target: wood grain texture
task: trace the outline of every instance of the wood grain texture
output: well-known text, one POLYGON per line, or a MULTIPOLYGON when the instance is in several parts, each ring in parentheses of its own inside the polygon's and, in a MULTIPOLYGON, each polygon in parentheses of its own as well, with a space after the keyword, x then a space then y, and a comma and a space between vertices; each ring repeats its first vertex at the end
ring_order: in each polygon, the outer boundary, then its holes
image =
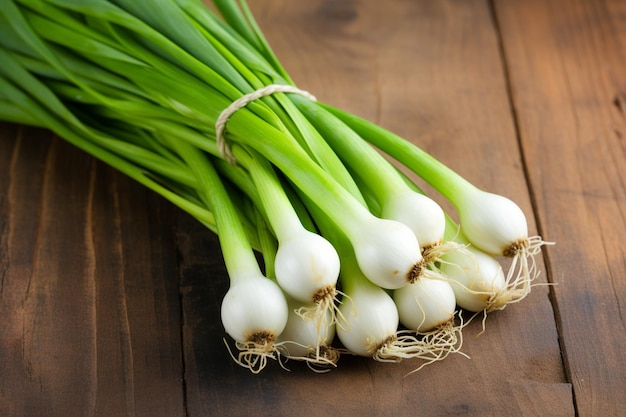
POLYGON ((500 1, 496 2, 511 79, 512 95, 519 122, 522 145, 529 168, 528 175, 545 238, 559 242, 548 254, 551 277, 559 285, 553 288, 567 372, 573 386, 578 416, 622 416, 626 403, 623 393, 626 386, 626 324, 623 311, 626 298, 626 254, 621 239, 626 229, 626 166, 624 91, 626 87, 626 8, 621 1, 569 1, 566 8, 559 2, 527 1, 500 1))
POLYGON ((477 319, 466 328, 463 350, 470 358, 457 355, 404 377, 420 363, 381 364, 366 358, 343 356, 337 369, 325 374, 315 374, 301 363, 287 362, 288 371, 273 363, 258 376, 235 365, 225 345, 218 309, 229 283, 216 236, 154 194, 41 129, 0 122, 0 416, 294 416, 619 416, 625 406, 622 389, 626 386, 626 341, 623 307, 626 296, 626 258, 620 238, 625 230, 625 206, 626 8, 620 0, 397 0, 391 3, 372 0, 254 0, 249 4, 282 63, 301 88, 311 91, 317 98, 379 123, 419 145, 482 188, 509 196, 528 214, 530 230, 556 242, 539 261, 541 283, 554 282, 556 287, 537 286, 525 301, 489 316, 484 334, 477 319))
POLYGON ((0 309, 3 319, 0 325, 0 416, 94 416, 179 414, 183 412, 183 391, 179 381, 182 376, 176 263, 171 208, 154 195, 46 132, 38 129, 17 127, 2 124, 2 240, 0 309))

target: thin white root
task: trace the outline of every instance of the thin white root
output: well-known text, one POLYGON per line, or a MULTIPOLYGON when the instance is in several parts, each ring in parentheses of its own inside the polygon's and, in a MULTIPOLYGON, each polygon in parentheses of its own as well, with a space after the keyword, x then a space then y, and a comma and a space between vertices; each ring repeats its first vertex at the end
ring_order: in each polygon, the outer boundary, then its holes
POLYGON ((460 351, 463 341, 462 330, 465 325, 459 312, 460 322, 458 325, 454 318, 430 331, 418 333, 406 330, 398 331, 395 335, 380 346, 373 356, 374 359, 381 362, 398 362, 404 359, 417 359, 426 361, 407 375, 417 372, 425 366, 442 360, 452 353, 458 353, 467 356, 460 351))
POLYGON ((464 353, 460 351, 463 344, 463 336, 462 329, 468 324, 463 322, 463 319, 460 311, 458 314, 460 321, 457 325, 454 318, 432 330, 427 332, 417 333, 421 337, 421 341, 424 346, 424 355, 420 358, 426 361, 415 369, 404 376, 407 376, 417 372, 426 366, 435 362, 443 360, 452 353, 460 354, 465 357, 469 357, 464 353))
POLYGON ((541 271, 537 268, 535 256, 541 252, 541 247, 545 245, 553 245, 555 242, 546 242, 542 240, 540 236, 533 236, 522 241, 514 243, 504 253, 505 256, 511 258, 511 263, 506 277, 504 289, 493 294, 488 301, 486 311, 487 313, 498 310, 504 309, 507 305, 519 302, 530 294, 532 287, 539 285, 552 285, 549 283, 534 283, 541 271))
MULTIPOLYGON (((534 257, 541 252, 541 247, 545 245, 553 245, 553 242, 545 242, 538 236, 534 236, 514 244, 502 255, 511 259, 505 278, 504 285, 488 289, 479 290, 473 289, 456 280, 446 278, 445 274, 439 275, 454 285, 460 286, 463 290, 470 294, 484 296, 484 309, 476 312, 483 314, 483 328, 487 313, 504 309, 507 305, 519 302, 530 294, 532 287, 543 285, 554 285, 550 283, 540 283, 534 282, 540 274, 534 257)), ((456 249, 472 257, 470 252, 466 249, 467 245, 461 245, 456 249)), ((454 267, 461 267, 444 259, 438 264, 454 267)), ((437 278, 437 274, 433 274, 432 278, 437 278)), ((476 260, 477 270, 478 265, 476 260)))
MULTIPOLYGON (((277 349, 277 345, 273 343, 273 340, 268 340, 261 342, 248 341, 246 342, 235 342, 235 346, 239 352, 236 357, 226 340, 224 338, 224 342, 231 357, 238 365, 248 369, 254 374, 260 373, 266 366, 269 360, 275 360, 279 359, 280 354, 277 349)), ((281 366, 284 367, 281 362, 281 366)))
POLYGON ((352 302, 351 298, 344 293, 333 287, 332 290, 328 289, 314 300, 314 304, 299 307, 295 312, 304 320, 316 320, 317 324, 318 334, 322 337, 321 333, 322 329, 335 325, 342 329, 347 331, 349 327, 349 323, 339 309, 340 304, 348 300, 352 302), (341 301, 338 300, 341 296, 341 301))
POLYGON ((279 343, 278 350, 281 353, 282 357, 293 360, 302 361, 306 362, 308 367, 313 371, 317 373, 325 373, 336 367, 340 356, 340 351, 332 346, 326 345, 320 345, 313 347, 303 345, 292 341, 287 341, 279 343), (289 355, 287 346, 291 344, 305 348, 308 353, 304 356, 289 355))
POLYGON ((436 263, 440 262, 445 255, 457 250, 464 248, 466 245, 453 241, 446 241, 422 248, 422 256, 426 265, 432 269, 436 269, 436 263))

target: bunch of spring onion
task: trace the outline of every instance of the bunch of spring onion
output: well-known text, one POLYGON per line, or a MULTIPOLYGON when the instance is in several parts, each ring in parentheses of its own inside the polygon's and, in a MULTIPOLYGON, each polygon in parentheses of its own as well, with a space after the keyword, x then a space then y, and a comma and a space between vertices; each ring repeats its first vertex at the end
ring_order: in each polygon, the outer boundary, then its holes
POLYGON ((295 85, 270 48, 244 0, 213 0, 219 15, 197 0, 3 0, 0 18, 0 119, 45 128, 150 188, 191 215, 219 237, 230 284, 222 304, 221 317, 226 332, 235 342, 234 360, 256 373, 265 368, 268 359, 293 358, 317 367, 336 366, 340 353, 368 356, 384 362, 415 358, 427 364, 459 351, 462 340, 459 308, 475 312, 494 311, 527 296, 538 273, 533 260, 544 243, 539 237, 528 237, 526 219, 518 206, 504 197, 484 192, 406 140, 367 121, 318 101, 295 85), (457 224, 371 145, 387 153, 429 183, 457 208, 461 224, 457 224), (514 259, 506 275, 497 259, 500 255, 514 259))

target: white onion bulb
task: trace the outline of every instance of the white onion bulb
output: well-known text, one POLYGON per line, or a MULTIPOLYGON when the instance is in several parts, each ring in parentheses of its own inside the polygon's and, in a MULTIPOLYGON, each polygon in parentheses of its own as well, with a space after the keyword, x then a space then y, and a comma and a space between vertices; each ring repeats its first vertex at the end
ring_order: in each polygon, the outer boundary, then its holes
POLYGON ((514 255, 515 245, 527 245, 528 231, 526 217, 519 206, 506 197, 476 189, 467 193, 465 198, 459 200, 458 207, 462 232, 473 245, 494 256, 509 256, 514 255))
POLYGON ((344 299, 339 309, 346 322, 346 326, 336 326, 337 335, 342 344, 351 352, 357 355, 371 357, 388 341, 395 338, 399 320, 397 309, 392 299, 384 290, 371 284, 366 282, 358 285, 349 295, 350 299, 344 299))
POLYGON ((320 295, 320 291, 327 293, 329 288, 334 289, 337 283, 340 267, 339 257, 334 247, 324 237, 304 229, 280 241, 275 260, 275 270, 276 278, 281 288, 292 297, 304 303, 311 303, 315 301, 315 297, 320 295))
POLYGON ((221 309, 221 320, 226 331, 236 342, 245 343, 266 344, 270 347, 286 326, 288 314, 287 302, 283 293, 276 283, 261 275, 255 276, 238 277, 231 285, 222 302, 221 309))
POLYGON ((286 326, 282 333, 278 337, 277 341, 280 345, 284 355, 290 358, 298 360, 305 360, 318 365, 335 365, 339 357, 338 352, 330 346, 335 336, 335 324, 330 310, 326 310, 324 315, 314 320, 304 318, 298 312, 301 305, 293 301, 289 303, 289 314, 286 326))
POLYGON ((444 211, 439 204, 427 196, 411 190, 406 190, 408 191, 396 193, 383 204, 382 211, 382 217, 398 221, 408 226, 414 233, 422 248, 439 244, 443 239, 446 223, 444 211))
POLYGON ((426 277, 424 276, 415 282, 399 289, 393 291, 393 298, 398 310, 401 323, 409 329, 421 332, 428 331, 453 319, 455 314, 456 302, 455 294, 450 283, 444 280, 426 277))
POLYGON ((490 309, 495 298, 506 290, 506 280, 501 265, 494 257, 472 246, 446 254, 439 270, 452 281, 452 285, 458 305, 465 310, 476 312, 490 309))
POLYGON ((351 236, 351 240, 358 264, 364 275, 373 283, 385 289, 394 289, 402 287, 417 278, 416 273, 420 272, 423 261, 420 247, 417 239, 413 232, 405 225, 397 221, 372 217, 370 221, 366 222, 361 229, 351 236))

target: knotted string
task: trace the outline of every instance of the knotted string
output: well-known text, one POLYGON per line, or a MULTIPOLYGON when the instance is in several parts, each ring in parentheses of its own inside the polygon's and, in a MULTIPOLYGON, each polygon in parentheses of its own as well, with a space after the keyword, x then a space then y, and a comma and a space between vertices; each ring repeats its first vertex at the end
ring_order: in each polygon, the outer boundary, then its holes
POLYGON ((244 95, 230 104, 227 108, 222 111, 218 117, 215 124, 217 148, 220 153, 227 161, 234 164, 236 161, 224 137, 224 131, 229 118, 238 110, 246 106, 251 102, 265 96, 279 92, 286 93, 293 93, 301 95, 308 98, 313 101, 316 101, 316 97, 306 91, 297 88, 293 86, 280 84, 271 84, 244 95))

